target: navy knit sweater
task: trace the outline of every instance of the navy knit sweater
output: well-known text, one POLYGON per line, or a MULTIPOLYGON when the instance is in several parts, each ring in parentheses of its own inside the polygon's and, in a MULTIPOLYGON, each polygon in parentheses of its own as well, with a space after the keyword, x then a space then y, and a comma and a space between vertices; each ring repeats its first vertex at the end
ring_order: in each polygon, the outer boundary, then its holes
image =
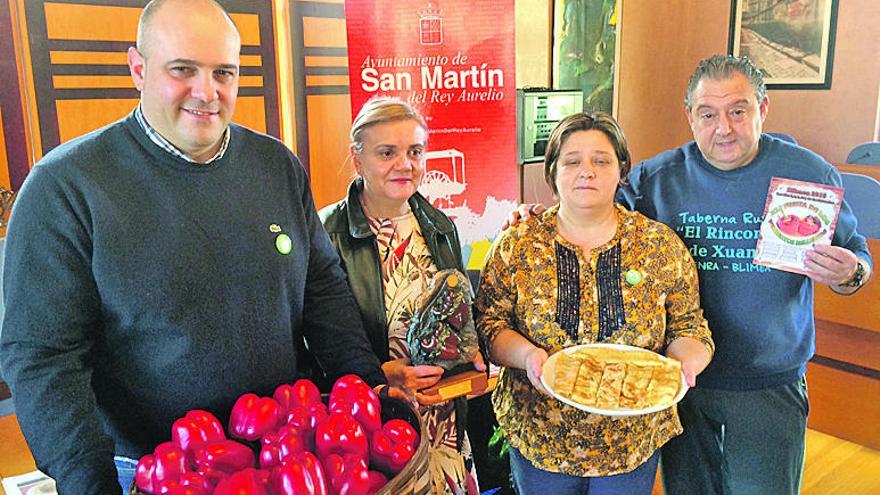
POLYGON ((269 396, 277 385, 297 378, 296 347, 303 337, 331 377, 354 371, 373 384, 385 381, 364 333, 360 316, 335 252, 316 214, 305 171, 290 151, 276 140, 233 125, 230 145, 223 158, 202 166, 178 159, 152 143, 131 115, 125 119, 54 149, 34 168, 20 192, 8 227, 4 281, 6 312, 0 344, 0 364, 11 389, 21 427, 39 467, 57 480, 60 494, 118 493, 113 454, 138 458, 169 437, 172 421, 194 407, 212 411, 225 423, 234 400, 245 391, 269 396), (275 247, 279 233, 293 240, 289 255, 275 247))

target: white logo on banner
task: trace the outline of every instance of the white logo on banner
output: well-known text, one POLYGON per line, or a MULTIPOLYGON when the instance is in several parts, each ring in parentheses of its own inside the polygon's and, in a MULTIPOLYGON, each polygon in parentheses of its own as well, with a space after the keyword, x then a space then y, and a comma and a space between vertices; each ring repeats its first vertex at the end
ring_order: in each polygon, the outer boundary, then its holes
POLYGON ((420 35, 419 37, 421 45, 439 45, 443 43, 442 18, 440 15, 440 10, 429 5, 426 8, 420 11, 419 28, 420 35))

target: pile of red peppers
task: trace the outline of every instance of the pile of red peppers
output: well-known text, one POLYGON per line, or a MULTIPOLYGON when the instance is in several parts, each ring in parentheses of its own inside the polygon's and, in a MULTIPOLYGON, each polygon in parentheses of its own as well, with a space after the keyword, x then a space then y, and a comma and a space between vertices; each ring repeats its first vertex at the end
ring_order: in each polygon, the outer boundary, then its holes
POLYGON ((220 421, 208 411, 193 410, 173 423, 170 441, 158 445, 152 453, 141 458, 137 467, 135 483, 140 492, 152 495, 371 495, 377 492, 410 461, 418 444, 418 434, 407 421, 396 419, 381 423, 381 403, 375 392, 356 375, 346 375, 335 382, 326 406, 316 385, 305 379, 279 386, 270 398, 245 393, 235 402, 228 424, 229 439, 220 421), (250 445, 259 446, 259 456, 255 455, 250 445))

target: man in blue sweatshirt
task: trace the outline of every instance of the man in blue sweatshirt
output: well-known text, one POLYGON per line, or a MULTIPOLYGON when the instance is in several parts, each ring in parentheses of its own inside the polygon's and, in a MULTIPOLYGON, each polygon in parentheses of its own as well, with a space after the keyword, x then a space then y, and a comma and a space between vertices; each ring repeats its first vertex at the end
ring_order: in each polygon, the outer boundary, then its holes
POLYGON ((845 296, 856 291, 870 279, 872 264, 866 241, 856 230, 856 220, 846 202, 842 206, 831 246, 814 246, 805 259, 809 277, 751 264, 771 177, 781 177, 841 187, 840 174, 820 156, 800 146, 761 133, 769 102, 761 71, 746 57, 716 56, 701 61, 689 82, 684 106, 695 140, 650 159, 635 167, 618 193, 618 201, 672 227, 688 246, 699 268, 702 304, 717 347, 713 360, 678 406, 685 432, 662 448, 662 471, 667 494, 798 494, 802 476, 808 403, 805 379, 806 363, 814 354, 813 284, 820 283, 845 296))
POLYGON ((270 396, 277 385, 297 379, 297 348, 304 338, 323 369, 332 377, 355 372, 373 386, 385 381, 362 326, 361 318, 335 251, 317 216, 306 173, 296 157, 278 140, 230 123, 238 93, 240 37, 230 17, 212 0, 155 0, 142 11, 136 48, 129 49, 128 60, 135 86, 141 93, 140 105, 126 118, 56 148, 34 167, 18 196, 7 231, 4 289, 6 309, 0 351, 3 374, 10 385, 18 419, 38 467, 57 480, 58 493, 78 495, 124 493, 133 479, 134 461, 170 437, 171 423, 191 409, 208 409, 225 422, 236 398, 247 391, 270 396))

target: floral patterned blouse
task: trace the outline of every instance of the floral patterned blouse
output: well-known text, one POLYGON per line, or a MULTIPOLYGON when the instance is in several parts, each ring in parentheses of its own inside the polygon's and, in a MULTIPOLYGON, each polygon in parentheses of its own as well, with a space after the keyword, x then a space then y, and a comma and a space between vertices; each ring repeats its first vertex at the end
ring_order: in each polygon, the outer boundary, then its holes
MULTIPOLYGON (((491 343, 500 331, 510 329, 520 333, 550 354, 571 345, 600 342, 633 345, 661 353, 675 338, 690 337, 699 340, 713 353, 714 345, 700 306, 696 267, 685 246, 669 227, 618 206, 618 229, 613 239, 586 254, 581 248, 563 239, 557 231, 558 205, 546 211, 538 220, 522 223, 502 233, 492 245, 476 300, 479 333, 491 350, 491 343)), ((661 446, 682 431, 675 407, 651 414, 626 417, 602 416, 578 410, 535 390, 523 370, 504 368, 493 396, 494 410, 510 444, 537 467, 549 471, 587 477, 603 476, 629 472, 645 462, 661 446)))
MULTIPOLYGON (((388 330, 390 359, 410 358, 410 353, 407 344, 407 333, 416 308, 416 301, 419 295, 428 290, 428 286, 437 270, 413 213, 393 218, 367 217, 370 227, 377 239, 385 297, 386 321, 388 330)), ((456 489, 463 490, 466 485, 466 471, 463 457, 471 458, 469 442, 464 438, 462 454, 457 451, 457 436, 455 406, 451 400, 432 406, 422 406, 419 411, 425 423, 429 440, 429 456, 432 481, 432 493, 455 493, 456 489)))

